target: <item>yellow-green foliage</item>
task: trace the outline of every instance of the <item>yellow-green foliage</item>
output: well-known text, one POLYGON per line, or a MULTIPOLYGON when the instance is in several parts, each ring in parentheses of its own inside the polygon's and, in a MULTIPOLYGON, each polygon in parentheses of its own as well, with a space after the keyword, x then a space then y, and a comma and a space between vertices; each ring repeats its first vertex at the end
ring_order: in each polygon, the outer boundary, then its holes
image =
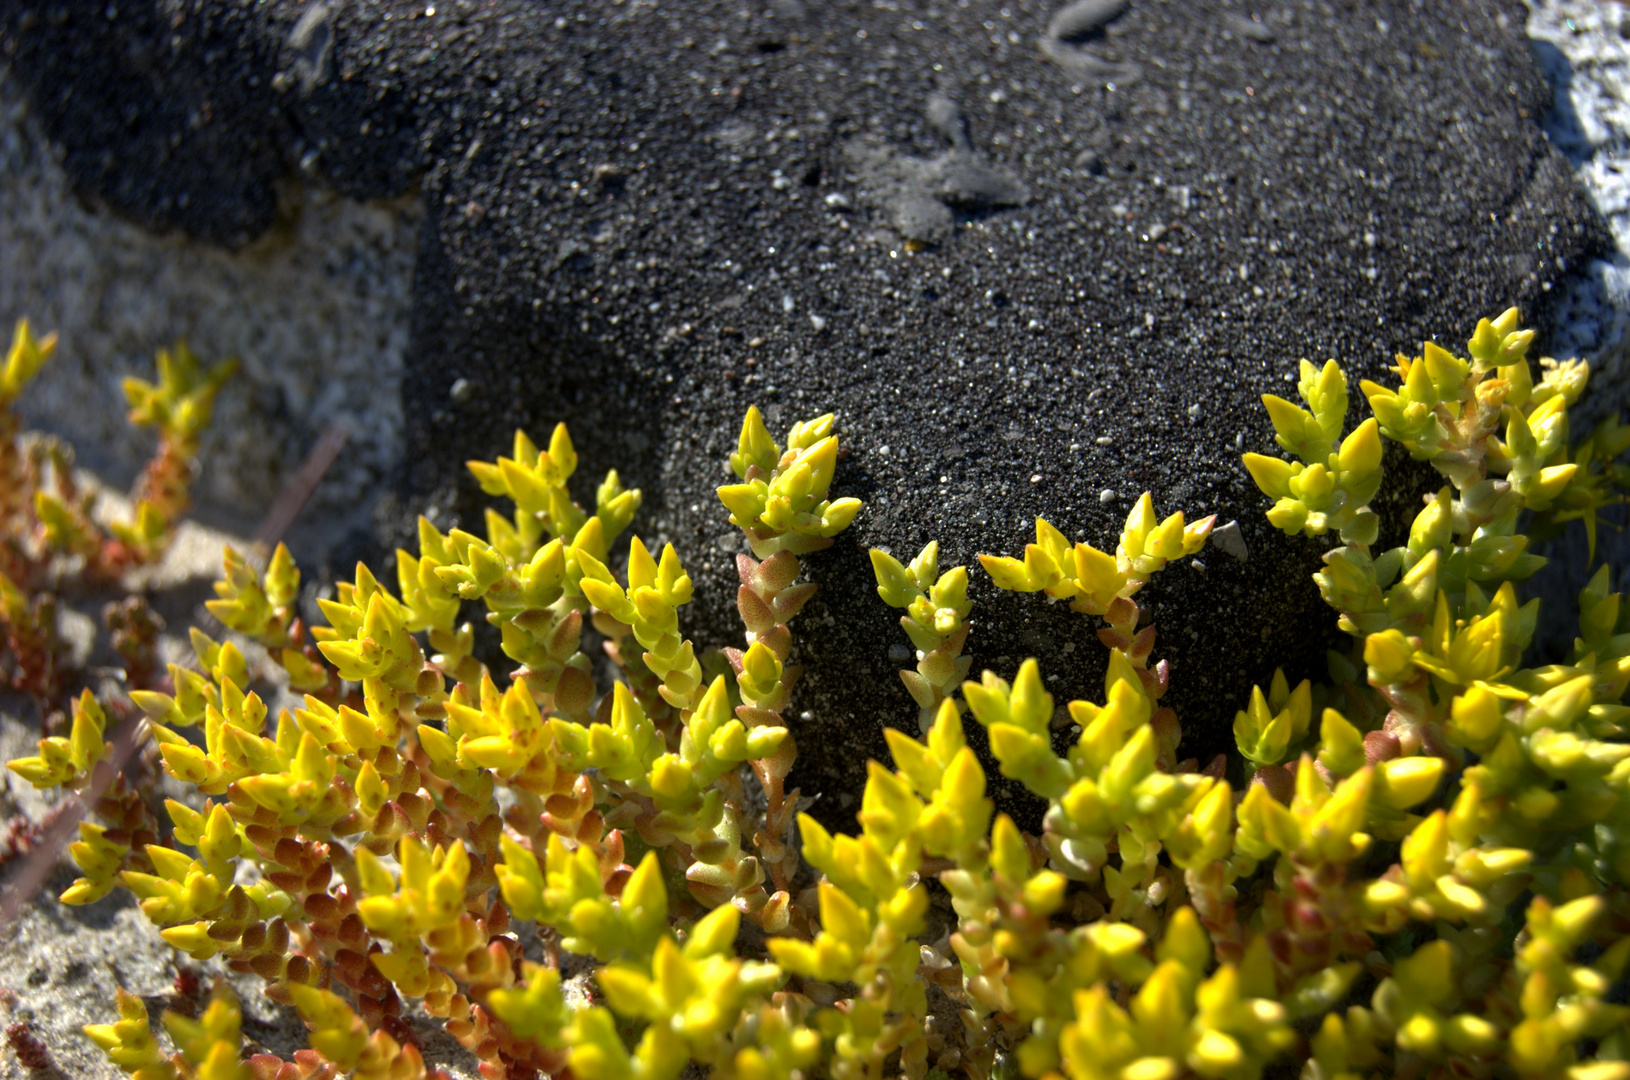
MULTIPOLYGON (((131 519, 102 525, 93 517, 94 493, 82 491, 74 474, 72 451, 56 439, 38 436, 25 439, 12 405, 55 354, 56 334, 38 340, 22 319, 0 370, 0 686, 32 694, 45 715, 66 707, 69 678, 61 662, 65 648, 58 632, 55 591, 75 579, 96 583, 117 580, 128 569, 157 560, 164 553, 186 508, 201 435, 209 423, 216 394, 236 365, 229 360, 205 374, 184 344, 158 354, 159 382, 155 385, 133 378, 124 382, 133 424, 158 428, 159 448, 140 480, 131 519)), ((144 688, 153 676, 153 644, 161 625, 138 596, 104 613, 114 646, 124 655, 128 684, 144 688)))
POLYGON ((174 525, 190 504, 189 487, 202 433, 208 426, 218 392, 237 367, 236 360, 225 360, 206 372, 185 343, 177 343, 173 351, 159 350, 157 355, 158 383, 154 384, 131 376, 123 381, 123 390, 130 407, 130 423, 157 428, 161 438, 160 449, 141 480, 133 523, 113 525, 114 536, 151 559, 167 542, 174 525))
MULTIPOLYGON (((886 727, 892 767, 872 762, 853 835, 830 833, 782 786, 795 757, 791 621, 813 593, 798 558, 829 546, 860 506, 829 494, 839 456, 830 415, 793 426, 783 449, 750 410, 719 497, 755 553, 737 562, 745 647, 709 655, 683 636, 678 613, 694 588, 676 549, 617 544, 640 500, 609 473, 591 515, 569 499, 576 456, 563 425, 544 451, 518 433, 513 457, 470 466, 484 490, 516 502, 512 518, 489 513, 485 538, 421 521, 418 554, 398 553, 395 593, 363 567, 322 606, 329 625, 306 635, 293 610, 299 572, 282 549, 260 575, 232 554, 212 611, 262 646, 305 700, 272 720, 240 647, 193 635, 201 674, 175 667, 171 689, 134 693, 168 772, 199 797, 169 804, 174 844, 142 843, 141 800, 106 803, 119 828, 86 823, 68 903, 124 886, 176 947, 256 974, 311 1027, 311 1048, 291 1062, 240 1057, 237 1010, 223 992, 199 1021, 166 1018, 174 1053, 162 1051, 137 998, 121 998, 121 1022, 87 1030, 118 1065, 140 1077, 427 1076, 400 1010, 413 1000, 481 1060, 484 1076, 659 1080, 698 1065, 719 1078, 1005 1077, 1250 1080, 1272 1069, 1309 1080, 1448 1076, 1630 1080, 1620 981, 1630 952, 1629 744, 1630 616, 1603 569, 1582 593, 1579 637, 1566 663, 1522 666, 1539 613, 1515 589, 1540 563, 1517 528, 1525 511, 1588 524, 1621 483, 1625 430, 1611 423, 1570 451, 1565 412, 1585 385, 1583 365, 1549 365, 1534 383, 1514 312, 1479 324, 1464 361, 1435 346, 1398 363, 1399 389, 1364 385, 1376 416, 1344 436, 1348 384, 1338 365, 1302 365, 1301 404, 1266 398, 1280 445, 1300 461, 1246 456, 1287 532, 1340 536, 1316 582, 1353 642, 1330 659, 1330 678, 1243 689, 1233 727, 1240 757, 1185 762, 1154 630, 1134 598, 1165 565, 1202 549, 1213 521, 1158 516, 1147 493, 1127 517, 1113 556, 1039 521, 1022 558, 980 557, 996 586, 1070 600, 1110 652, 1101 701, 1054 702, 1035 659, 967 681, 971 605, 964 568, 940 572, 934 543, 908 564, 873 550, 879 596, 897 609, 919 662, 901 675, 919 710, 919 737, 886 727), (1376 553, 1383 439, 1392 438, 1445 475, 1399 548, 1376 553), (983 726, 997 767, 1047 805, 1039 836, 997 812, 963 716, 983 726), (502 671, 475 655, 471 608, 500 630, 502 671), (622 674, 608 690, 582 646, 591 625, 622 674), (544 930, 545 961, 522 960, 515 919, 544 930)), ((69 732, 10 766, 35 785, 83 787, 105 753, 103 708, 86 695, 69 732)))
POLYGON ((917 671, 900 671, 903 682, 919 706, 921 731, 926 732, 936 715, 940 703, 952 695, 969 670, 972 658, 960 656, 970 629, 967 617, 972 607, 967 598, 968 580, 965 568, 957 567, 937 575, 938 543, 931 541, 907 567, 879 548, 870 550, 870 558, 879 583, 878 594, 888 605, 907 609, 900 622, 918 653, 917 671))
POLYGON ((8 408, 20 395, 25 387, 37 374, 53 354, 57 343, 57 335, 53 333, 41 339, 34 336, 27 320, 23 318, 15 327, 13 341, 8 351, 5 365, 0 370, 0 407, 8 408))

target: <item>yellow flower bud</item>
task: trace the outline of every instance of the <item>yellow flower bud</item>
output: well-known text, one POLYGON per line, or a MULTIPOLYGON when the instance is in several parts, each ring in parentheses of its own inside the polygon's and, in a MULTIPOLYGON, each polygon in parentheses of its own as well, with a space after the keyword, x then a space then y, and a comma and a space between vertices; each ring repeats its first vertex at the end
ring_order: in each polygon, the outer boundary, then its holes
POLYGON ((1338 463, 1344 484, 1350 477, 1356 479, 1367 477, 1381 468, 1382 446, 1379 425, 1376 419, 1372 417, 1364 422, 1343 440, 1338 456, 1338 463))
POLYGON ((1415 806, 1429 797, 1436 788, 1444 773, 1444 759, 1433 757, 1397 758, 1378 763, 1376 767, 1375 797, 1382 805, 1401 810, 1415 806))
POLYGON ((1407 680, 1413 672, 1414 644, 1400 631, 1394 629, 1367 636, 1365 641, 1364 658, 1374 677, 1384 684, 1396 684, 1407 680))

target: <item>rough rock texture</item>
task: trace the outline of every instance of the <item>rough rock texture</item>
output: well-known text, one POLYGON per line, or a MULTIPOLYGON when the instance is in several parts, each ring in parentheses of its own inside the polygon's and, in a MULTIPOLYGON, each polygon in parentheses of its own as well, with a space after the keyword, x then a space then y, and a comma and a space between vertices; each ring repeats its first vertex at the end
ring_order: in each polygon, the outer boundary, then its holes
MULTIPOLYGON (((825 590, 803 617, 805 788, 855 791, 864 759, 881 751, 878 725, 913 713, 886 657, 899 632, 871 594, 866 545, 906 552, 937 536, 949 565, 983 550, 1018 552, 1038 512, 1072 534, 1109 544, 1133 497, 1149 488, 1159 507, 1239 519, 1245 560, 1217 552, 1169 570, 1148 591, 1195 754, 1220 750, 1247 680, 1319 667, 1327 621, 1306 581, 1317 547, 1271 535, 1236 454, 1269 443, 1258 393, 1281 388, 1296 357, 1337 355, 1359 376, 1429 334, 1461 339, 1475 316, 1515 302, 1543 320, 1558 275, 1603 250, 1607 237, 1538 126, 1550 94, 1522 36, 1522 7, 1465 2, 1428 9, 1291 0, 1251 13, 1222 2, 1046 3, 576 3, 27 5, 4 0, 4 42, 76 184, 135 220, 237 245, 271 224, 279 168, 298 168, 345 193, 399 193, 421 169, 425 203, 403 392, 407 461, 394 534, 432 505, 441 523, 474 521, 478 504, 461 462, 503 451, 512 427, 572 419, 587 468, 617 467, 648 492, 640 532, 677 543, 702 584, 691 627, 703 644, 731 642, 730 535, 710 492, 745 404, 760 402, 776 425, 833 408, 852 449, 837 482, 870 506, 839 546, 807 563, 825 590)), ((1062 695, 1094 694, 1103 656, 1082 621, 1032 598, 997 595, 977 574, 975 663, 1006 671, 1036 653, 1062 695)), ((831 821, 849 818, 841 795, 818 808, 831 821)))
POLYGON ((308 540, 356 526, 357 512, 392 475, 401 452, 400 371, 408 337, 407 319, 419 214, 412 199, 364 204, 291 180, 283 186, 279 213, 254 241, 233 252, 177 234, 156 236, 69 190, 74 158, 56 161, 40 121, 0 56, 0 327, 9 344, 12 322, 25 315, 39 332, 58 331, 61 341, 57 358, 29 388, 19 407, 28 422, 70 438, 84 459, 116 482, 127 483, 152 452, 155 439, 127 425, 120 378, 128 373, 152 377, 155 350, 183 337, 206 362, 236 355, 242 366, 217 403, 216 423, 206 437, 197 496, 209 510, 253 526, 328 425, 340 422, 354 433, 347 450, 315 493, 300 532, 308 540))
POLYGON ((1558 355, 1587 355, 1593 363, 1593 392, 1579 418, 1590 421, 1630 404, 1630 380, 1625 379, 1626 324, 1630 322, 1630 153, 1625 147, 1630 130, 1630 21, 1622 5, 1604 5, 1581 0, 1534 0, 1527 24, 1536 59, 1552 84, 1553 98, 1544 118, 1545 133, 1573 167, 1579 182, 1610 228, 1615 248, 1588 263, 1574 280, 1556 314, 1557 331, 1552 344, 1558 355))
MULTIPOLYGON (((1544 120, 1549 139, 1566 155, 1580 183, 1611 229, 1616 249, 1590 262, 1569 281, 1555 316, 1556 330, 1552 347, 1557 356, 1580 355, 1592 364, 1591 392, 1572 417, 1574 438, 1585 436, 1594 423, 1630 407, 1630 219, 1630 18, 1623 5, 1591 3, 1586 0, 1534 0, 1527 26, 1538 60, 1553 86, 1553 103, 1544 120)), ((1623 589, 1630 569, 1630 533, 1625 533, 1626 509, 1617 506, 1603 515, 1614 527, 1600 529, 1594 561, 1579 530, 1548 544, 1544 553, 1553 561, 1532 584, 1554 618, 1541 621, 1540 646, 1550 656, 1565 656, 1572 643, 1577 593, 1603 561, 1614 567, 1615 587, 1623 589)))
MULTIPOLYGON (((467 521, 475 510, 457 463, 504 447, 508 426, 578 416, 584 462, 617 466, 651 495, 642 530, 676 542, 707 579, 726 575, 733 543, 709 492, 745 404, 766 403, 778 424, 832 407, 854 449, 837 484, 870 504, 850 536, 808 565, 824 591, 804 619, 805 787, 840 793, 819 811, 843 822, 863 759, 878 752, 877 723, 911 715, 886 650, 899 639, 890 614, 872 603, 864 547, 883 543, 904 554, 937 537, 950 564, 989 550, 1017 552, 1039 512, 1072 534, 1109 544, 1133 497, 1150 488, 1159 507, 1239 519, 1247 560, 1214 553, 1168 571, 1148 589, 1195 754, 1222 749, 1242 688, 1274 667, 1318 671, 1329 621, 1306 582, 1317 547, 1271 535, 1236 453, 1270 442, 1257 394, 1282 387, 1297 357, 1337 356, 1363 376, 1430 333, 1463 339, 1476 315, 1514 302, 1541 317, 1559 271, 1601 249, 1603 235, 1537 124, 1550 96, 1521 36, 1522 12, 1479 4, 1422 11, 1278 3, 1247 27, 1227 5, 1134 3, 1078 45, 1048 31, 1051 5, 839 6, 730 10, 623 7, 599 20, 566 7, 528 32, 474 19, 483 63, 496 73, 487 109, 434 142, 405 415, 424 456, 408 490, 467 521), (1030 196, 1021 205, 962 210, 926 181, 938 156, 961 150, 1030 196), (1088 51, 1126 76, 1110 88, 1046 57, 1065 48, 1088 51), (560 62, 534 73, 507 59, 540 41, 560 62), (940 237, 929 200, 945 205, 957 227, 940 237), (476 391, 462 404, 448 394, 460 378, 476 391)), ((975 665, 1006 672, 1034 653, 1062 695, 1096 694, 1102 654, 1081 620, 1033 598, 998 595, 976 574, 975 665)), ((711 589, 696 606, 697 635, 721 644, 733 630, 727 589, 711 589)))

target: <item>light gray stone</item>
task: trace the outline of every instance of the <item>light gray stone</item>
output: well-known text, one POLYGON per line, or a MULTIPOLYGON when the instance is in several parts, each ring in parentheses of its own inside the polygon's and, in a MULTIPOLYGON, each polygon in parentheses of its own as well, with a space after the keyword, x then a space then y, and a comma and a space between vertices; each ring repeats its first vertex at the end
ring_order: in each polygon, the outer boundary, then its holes
POLYGON ((365 204, 289 181, 282 216, 273 231, 235 253, 176 234, 160 237, 76 197, 14 80, 0 71, 0 330, 8 344, 14 320, 27 316, 38 333, 56 331, 61 338, 56 358, 29 387, 17 406, 27 423, 69 438, 86 462, 120 485, 131 480, 156 445, 151 432, 134 429, 124 420, 123 375, 153 378, 155 350, 183 338, 206 364, 235 355, 241 370, 222 393, 201 454, 203 468, 195 489, 199 502, 251 525, 263 514, 328 424, 344 424, 352 433, 350 444, 314 494, 304 526, 351 522, 389 480, 401 448, 400 371, 408 337, 408 313, 420 208, 414 199, 365 204))

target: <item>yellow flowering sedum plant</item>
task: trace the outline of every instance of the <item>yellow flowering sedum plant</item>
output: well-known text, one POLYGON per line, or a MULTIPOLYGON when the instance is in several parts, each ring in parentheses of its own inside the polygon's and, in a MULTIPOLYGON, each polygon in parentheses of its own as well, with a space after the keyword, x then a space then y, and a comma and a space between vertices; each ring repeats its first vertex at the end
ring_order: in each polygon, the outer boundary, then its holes
MULTIPOLYGON (((550 1076, 603 1080, 937 1077, 1136 1080, 1415 1077, 1630 1080, 1621 977, 1630 954, 1626 804, 1630 620, 1604 569, 1583 592, 1579 638, 1567 663, 1523 667, 1538 612, 1515 589, 1537 566, 1519 526, 1592 520, 1619 484, 1623 429, 1610 423, 1570 450, 1565 411, 1585 385, 1582 365, 1551 365, 1533 382, 1514 312, 1478 326, 1465 361, 1435 347, 1398 365, 1399 389, 1365 385, 1376 416, 1344 436, 1348 385, 1338 366, 1303 366, 1300 405, 1269 397, 1269 415, 1291 460, 1246 456, 1281 529, 1339 539, 1316 582, 1354 642, 1323 683, 1276 678, 1240 697, 1236 759, 1180 760, 1181 721, 1162 701, 1170 676, 1135 597, 1167 564, 1200 552, 1213 525, 1137 501, 1110 554, 1042 522, 1021 557, 980 556, 995 586, 1070 601, 1110 652, 1101 700, 1055 705, 1035 660, 971 681, 969 574, 940 568, 935 543, 907 563, 873 550, 878 589, 918 653, 902 677, 919 711, 911 732, 885 728, 892 764, 872 763, 853 834, 829 833, 783 785, 798 750, 785 714, 796 690, 792 622, 814 590, 800 560, 830 545, 861 507, 830 492, 839 453, 830 415, 794 425, 782 445, 749 410, 720 500, 754 553, 737 558, 743 646, 706 654, 679 629, 693 586, 676 550, 623 541, 640 499, 609 473, 589 513, 567 491, 578 460, 563 425, 544 448, 518 433, 511 457, 470 466, 485 491, 515 503, 477 535, 420 522, 419 553, 398 552, 394 589, 363 567, 322 606, 328 625, 307 631, 293 611, 300 571, 281 549, 261 574, 231 554, 212 612, 259 645, 304 701, 271 717, 263 676, 236 643, 193 635, 199 670, 173 668, 169 687, 132 694, 165 770, 194 794, 167 802, 165 831, 136 792, 111 786, 72 851, 82 874, 63 900, 83 904, 123 887, 175 948, 256 975, 310 1027, 310 1047, 288 1060, 243 1052, 237 1002, 222 988, 199 1020, 167 1014, 165 1047, 137 997, 121 997, 118 1021, 86 1030, 117 1066, 140 1078, 428 1077, 409 1013, 438 1017, 492 1079, 550 1076), (1399 441, 1447 478, 1398 549, 1376 552, 1383 438, 1399 441), (1027 834, 987 796, 987 766, 967 742, 965 716, 984 727, 994 766, 1047 804, 1039 835, 1027 834), (503 660, 476 653, 472 616, 496 627, 503 660), (619 672, 609 687, 597 680, 592 643, 619 672)), ((105 705, 85 694, 69 730, 10 767, 35 785, 84 790, 107 764, 105 705)))
MULTIPOLYGON (((157 353, 157 382, 128 377, 123 383, 131 424, 157 429, 159 446, 137 482, 131 519, 103 524, 94 517, 95 493, 84 490, 74 472, 72 450, 57 439, 36 435, 25 437, 13 404, 56 354, 57 334, 36 337, 26 319, 18 322, 0 370, 0 687, 32 695, 42 716, 61 715, 71 680, 57 623, 57 592, 76 583, 101 584, 118 581, 126 571, 158 560, 174 538, 175 529, 188 509, 201 437, 210 421, 216 396, 237 365, 229 359, 206 371, 183 342, 157 353)), ((145 687, 155 675, 153 645, 163 623, 134 595, 104 611, 103 622, 125 663, 127 682, 145 687)))

